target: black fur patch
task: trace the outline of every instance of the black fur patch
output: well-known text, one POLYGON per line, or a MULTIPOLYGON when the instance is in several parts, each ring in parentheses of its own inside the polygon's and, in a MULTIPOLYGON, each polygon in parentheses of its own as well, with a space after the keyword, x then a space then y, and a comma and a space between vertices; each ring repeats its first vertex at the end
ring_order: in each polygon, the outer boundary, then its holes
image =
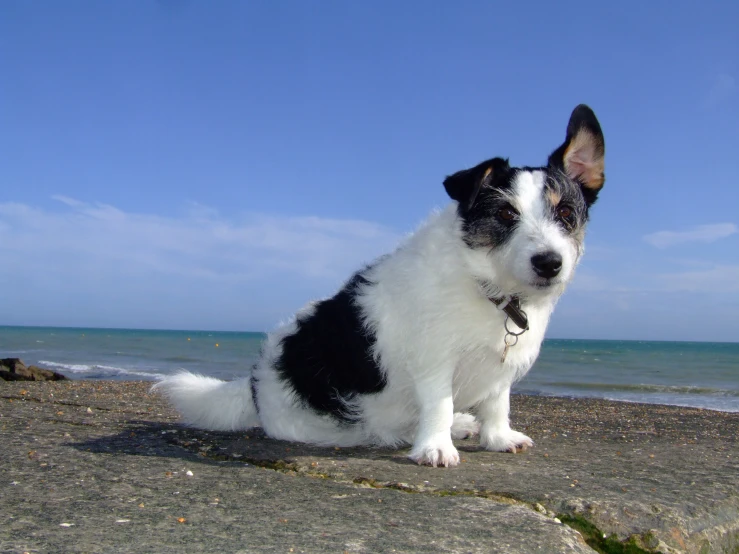
POLYGON ((586 197, 584 188, 578 183, 559 170, 548 168, 542 168, 547 174, 544 190, 545 194, 551 193, 560 199, 557 207, 552 205, 552 218, 557 221, 571 234, 581 233, 589 218, 589 204, 586 197), (568 206, 572 211, 572 217, 565 219, 559 217, 557 211, 558 206, 568 206))
POLYGON ((546 175, 546 184, 543 193, 550 195, 552 210, 551 217, 560 223, 577 241, 582 242, 584 226, 588 218, 588 208, 596 201, 598 193, 603 184, 604 174, 593 173, 602 170, 605 145, 601 128, 595 115, 588 106, 581 104, 573 110, 568 124, 565 142, 550 155, 547 167, 510 167, 507 159, 495 158, 483 162, 472 168, 456 172, 445 179, 444 186, 449 196, 458 202, 458 213, 463 222, 464 240, 467 245, 474 248, 495 248, 505 244, 515 231, 518 221, 517 217, 507 217, 510 205, 507 198, 518 173, 522 171, 543 171, 546 175), (576 149, 578 139, 592 147, 592 169, 569 176, 564 166, 565 155, 572 144, 576 149), (562 217, 561 205, 570 207, 573 217, 562 217))
POLYGON ((552 204, 551 218, 559 223, 571 234, 578 239, 588 219, 588 203, 582 186, 555 167, 509 167, 507 160, 495 158, 480 164, 474 168, 456 173, 444 182, 448 190, 450 182, 455 186, 466 191, 474 191, 472 198, 464 198, 460 201, 458 212, 462 221, 465 243, 472 248, 495 248, 505 245, 517 228, 518 218, 508 219, 501 216, 501 211, 512 207, 507 198, 519 173, 524 172, 541 172, 545 174, 545 186, 541 194, 551 194, 558 199, 557 205, 552 204), (573 215, 565 220, 558 216, 557 206, 569 205, 573 215), (484 179, 486 168, 493 168, 488 176, 484 179), (480 179, 480 183, 476 186, 471 183, 475 179, 480 179), (461 185, 467 181, 466 186, 461 185))
MULTIPOLYGON (((506 220, 499 216, 500 211, 509 204, 504 195, 511 191, 518 169, 510 167, 507 160, 499 158, 494 158, 479 165, 471 170, 467 170, 467 175, 483 176, 487 168, 493 168, 477 189, 474 197, 467 207, 460 203, 459 214, 463 222, 464 240, 471 247, 484 247, 493 248, 503 245, 514 232, 516 225, 516 220, 506 220)), ((461 176, 464 172, 460 172, 446 180, 461 176)))
POLYGON ((356 273, 334 297, 318 303, 312 316, 297 320, 297 331, 282 340, 282 353, 276 364, 276 369, 281 378, 288 382, 302 401, 319 413, 326 413, 348 423, 356 421, 357 414, 349 413, 342 399, 349 400, 360 394, 371 394, 381 392, 386 385, 386 379, 372 356, 371 348, 375 341, 374 335, 367 330, 362 323, 358 307, 355 302, 358 287, 367 284, 367 279, 360 273, 356 273))

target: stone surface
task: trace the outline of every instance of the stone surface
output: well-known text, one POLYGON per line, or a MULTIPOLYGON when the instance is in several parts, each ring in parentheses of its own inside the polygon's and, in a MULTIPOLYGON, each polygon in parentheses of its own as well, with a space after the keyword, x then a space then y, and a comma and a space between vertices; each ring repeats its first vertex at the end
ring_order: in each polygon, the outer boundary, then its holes
POLYGON ((621 403, 517 396, 513 400, 513 425, 533 438, 538 446, 519 455, 479 451, 474 440, 457 441, 464 463, 453 469, 420 467, 406 460, 407 450, 318 448, 266 439, 258 430, 241 433, 212 433, 184 428, 161 398, 147 394, 149 383, 72 381, 56 383, 6 383, 0 390, 0 506, 0 552, 119 552, 132 551, 183 552, 344 552, 594 552, 573 528, 578 528, 597 550, 632 545, 632 552, 736 552, 739 547, 739 414, 621 403))
POLYGON ((52 381, 67 380, 68 378, 60 373, 33 365, 27 366, 19 358, 6 358, 0 360, 0 380, 13 381, 52 381))

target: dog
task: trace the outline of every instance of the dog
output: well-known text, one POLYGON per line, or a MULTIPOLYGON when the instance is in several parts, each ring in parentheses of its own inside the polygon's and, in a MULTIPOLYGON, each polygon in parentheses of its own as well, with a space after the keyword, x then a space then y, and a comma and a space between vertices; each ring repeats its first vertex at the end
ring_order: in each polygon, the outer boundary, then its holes
POLYGON ((579 104, 571 114, 564 143, 549 156, 546 167, 511 167, 507 159, 493 158, 447 177, 443 183, 452 203, 432 216, 394 251, 353 275, 334 296, 307 304, 290 321, 268 335, 250 377, 228 382, 186 372, 170 376, 153 386, 172 402, 188 425, 211 430, 239 430, 259 426, 272 438, 330 446, 398 446, 412 443, 409 458, 422 465, 455 467, 461 460, 452 440, 479 434, 480 446, 488 450, 515 452, 534 445, 529 437, 509 427, 510 387, 527 373, 537 359, 552 309, 570 281, 583 251, 583 240, 590 209, 603 186, 605 144, 600 125, 590 107, 579 104))

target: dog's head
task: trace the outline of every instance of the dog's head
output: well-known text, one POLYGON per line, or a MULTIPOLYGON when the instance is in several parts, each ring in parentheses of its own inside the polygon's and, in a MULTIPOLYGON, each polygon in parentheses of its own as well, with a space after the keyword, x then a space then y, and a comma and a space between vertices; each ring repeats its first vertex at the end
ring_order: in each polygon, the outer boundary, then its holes
POLYGON ((592 110, 583 104, 574 109, 569 121, 565 142, 551 154, 546 167, 511 167, 506 159, 495 158, 447 177, 443 184, 450 197, 458 202, 458 213, 462 223, 463 239, 468 247, 473 271, 478 278, 490 280, 510 294, 532 295, 561 292, 572 276, 583 249, 583 239, 589 211, 604 183, 604 138, 599 124, 592 110))

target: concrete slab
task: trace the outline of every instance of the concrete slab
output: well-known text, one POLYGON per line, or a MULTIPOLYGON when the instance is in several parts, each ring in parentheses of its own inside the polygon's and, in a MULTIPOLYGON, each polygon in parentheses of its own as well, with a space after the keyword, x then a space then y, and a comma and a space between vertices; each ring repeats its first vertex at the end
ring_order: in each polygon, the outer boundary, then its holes
POLYGON ((593 552, 735 552, 739 547, 739 415, 691 409, 607 402, 518 396, 513 399, 513 425, 536 440, 536 448, 517 455, 479 451, 475 440, 457 441, 464 463, 452 469, 419 467, 405 459, 406 450, 319 448, 267 439, 257 430, 241 433, 213 433, 183 428, 161 398, 147 395, 149 383, 74 382, 0 384, 0 434, 1 440, 0 493, 4 524, 0 526, 0 552, 87 552, 168 551, 319 552, 593 552))

